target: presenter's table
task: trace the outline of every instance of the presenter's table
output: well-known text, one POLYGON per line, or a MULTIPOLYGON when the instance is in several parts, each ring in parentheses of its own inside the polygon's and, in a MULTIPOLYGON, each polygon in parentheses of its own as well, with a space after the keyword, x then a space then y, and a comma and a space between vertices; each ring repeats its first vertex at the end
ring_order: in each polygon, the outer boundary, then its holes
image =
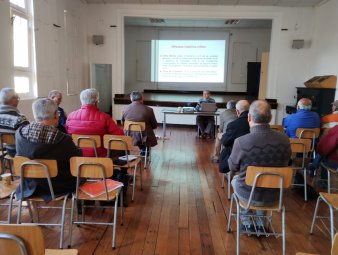
MULTIPOLYGON (((167 139, 166 136, 166 117, 168 114, 175 115, 188 115, 203 116, 219 116, 220 114, 220 112, 219 111, 213 112, 182 112, 177 109, 164 109, 162 110, 163 116, 163 142, 167 139)), ((217 117, 215 119, 215 129, 217 126, 217 117)), ((216 135, 216 132, 215 133, 216 135)))

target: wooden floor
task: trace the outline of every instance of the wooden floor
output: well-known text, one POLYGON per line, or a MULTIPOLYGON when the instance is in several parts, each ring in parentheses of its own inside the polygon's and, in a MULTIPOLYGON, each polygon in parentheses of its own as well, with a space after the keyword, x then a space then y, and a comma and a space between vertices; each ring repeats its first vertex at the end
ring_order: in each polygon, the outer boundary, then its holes
MULTIPOLYGON (((118 224, 117 229, 116 249, 112 250, 111 245, 112 231, 110 227, 98 226, 88 226, 74 227, 73 236, 73 248, 77 248, 80 255, 93 254, 146 255, 157 254, 161 255, 190 254, 194 255, 205 254, 235 254, 235 232, 228 233, 226 229, 229 210, 226 189, 220 188, 220 177, 218 173, 218 165, 209 161, 213 148, 214 141, 201 140, 195 136, 195 131, 191 129, 168 127, 167 134, 170 139, 163 142, 159 139, 159 145, 152 150, 152 158, 151 167, 143 171, 143 191, 140 190, 139 179, 136 189, 135 200, 125 211, 125 221, 123 227, 118 224)), ((286 214, 287 250, 286 254, 294 254, 299 251, 322 254, 330 254, 330 244, 329 235, 316 228, 314 235, 308 235, 315 204, 315 199, 305 203, 302 196, 295 191, 289 190, 285 195, 286 214)), ((281 238, 267 237, 258 237, 241 235, 241 254, 282 254, 281 245, 281 238)), ((59 228, 44 228, 46 248, 58 248, 59 228)), ((102 218, 111 219, 113 214, 107 210, 97 210, 87 212, 88 219, 94 216, 102 218)), ((40 216, 44 218, 58 217, 47 213, 40 216)), ((65 248, 68 238, 68 224, 65 233, 65 248)), ((128 192, 128 201, 131 196, 131 187, 128 192)), ((276 217, 276 223, 280 222, 280 218, 276 217)), ((117 220, 120 222, 120 213, 117 220)), ((158 130, 158 135, 163 131, 158 130)))

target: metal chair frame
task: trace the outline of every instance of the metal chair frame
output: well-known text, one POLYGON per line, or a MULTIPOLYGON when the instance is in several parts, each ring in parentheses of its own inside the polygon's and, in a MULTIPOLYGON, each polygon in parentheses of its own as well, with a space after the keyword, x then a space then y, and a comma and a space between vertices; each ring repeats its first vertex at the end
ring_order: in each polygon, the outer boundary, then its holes
POLYGON ((57 168, 57 164, 56 160, 51 160, 39 159, 31 160, 27 158, 19 156, 15 156, 14 159, 14 167, 16 174, 20 176, 20 190, 21 200, 19 200, 19 203, 17 219, 17 224, 21 224, 22 206, 22 201, 28 201, 28 207, 32 222, 33 220, 31 208, 29 203, 32 202, 33 207, 35 207, 36 211, 37 220, 36 224, 44 226, 58 226, 61 228, 60 235, 60 239, 59 248, 62 249, 63 245, 64 230, 65 220, 66 205, 69 194, 57 197, 55 196, 51 180, 51 177, 55 177, 58 171, 57 168), (46 179, 48 184, 51 196, 51 202, 62 202, 62 206, 35 206, 34 202, 35 203, 45 202, 39 197, 35 196, 27 198, 24 198, 23 194, 24 178, 35 178, 46 179), (39 209, 51 209, 62 209, 61 223, 44 223, 40 222, 39 209), (25 168, 31 168, 35 168, 30 171, 25 168), (42 169, 38 172, 36 172, 38 168, 42 169), (55 168, 51 171, 50 167, 55 168))
POLYGON ((247 185, 252 185, 252 189, 249 197, 248 202, 243 203, 235 193, 232 194, 231 198, 227 230, 228 232, 232 231, 230 225, 232 216, 235 218, 237 231, 236 232, 236 254, 239 255, 240 253, 240 234, 241 232, 240 227, 241 215, 240 208, 247 210, 257 210, 268 211, 271 213, 267 216, 247 215, 244 216, 250 216, 254 224, 255 232, 246 231, 242 233, 250 234, 257 234, 257 227, 255 223, 255 219, 259 218, 263 218, 267 219, 268 224, 271 231, 264 227, 263 231, 265 236, 267 237, 271 235, 277 237, 282 236, 282 245, 283 255, 287 254, 286 253, 286 242, 285 219, 285 208, 283 204, 283 189, 289 187, 291 183, 291 178, 285 178, 286 174, 292 176, 292 168, 279 168, 285 170, 285 173, 273 172, 272 171, 277 168, 259 167, 255 167, 249 166, 247 170, 246 181, 247 185), (264 186, 264 178, 270 178, 275 177, 279 178, 279 185, 273 187, 280 190, 279 194, 279 198, 278 207, 274 206, 270 206, 260 207, 251 205, 252 200, 256 187, 266 187, 273 188, 270 186, 264 186), (277 212, 282 214, 282 233, 276 233, 272 223, 272 212, 277 212), (255 175, 252 183, 248 183, 248 172, 255 171, 255 175), (232 213, 233 201, 235 201, 236 205, 236 213, 232 213), (265 171, 259 172, 260 169, 266 169, 265 171))
MULTIPOLYGON (((15 132, 7 131, 2 131, 1 129, 0 134, 0 147, 1 153, 0 157, 1 165, 2 170, 1 173, 4 173, 6 169, 6 166, 8 166, 8 170, 9 168, 11 174, 13 175, 12 163, 13 159, 9 154, 8 156, 5 146, 6 144, 15 146, 15 132)), ((12 176, 12 180, 13 182, 13 178, 12 176)))
MULTIPOLYGON (((71 174, 77 178, 76 189, 72 196, 72 203, 70 220, 69 237, 69 243, 68 247, 71 247, 72 233, 72 228, 73 224, 86 224, 103 225, 107 225, 112 226, 113 231, 112 242, 112 248, 115 248, 116 232, 116 224, 117 208, 119 197, 120 195, 121 203, 121 224, 123 224, 123 193, 120 188, 109 192, 107 189, 106 179, 113 175, 113 164, 111 159, 107 158, 76 157, 72 157, 70 160, 71 164, 71 174), (94 205, 90 206, 84 206, 83 203, 84 200, 101 201, 111 201, 115 200, 114 207, 114 216, 112 222, 85 221, 84 214, 84 209, 87 207, 98 207, 94 205), (79 178, 101 179, 104 181, 104 185, 105 191, 103 196, 93 197, 79 198, 80 193, 79 191, 81 179, 79 178), (82 219, 83 220, 79 221, 78 216, 78 210, 76 201, 82 201, 82 219), (77 220, 73 221, 74 208, 76 208, 76 219, 77 220), (110 197, 111 193, 115 196, 110 197), (91 170, 86 170, 87 167, 91 170)), ((111 206, 100 206, 100 208, 111 208, 111 206)))
MULTIPOLYGON (((130 131, 132 131, 139 132, 142 143, 143 145, 143 136, 142 132, 144 132, 146 127, 144 126, 146 126, 145 122, 138 122, 129 120, 125 120, 124 125, 124 130, 126 131, 126 135, 129 136, 130 136, 130 131)), ((144 169, 146 169, 149 161, 150 164, 151 160, 151 150, 146 145, 145 155, 141 157, 145 158, 144 159, 144 169)))
POLYGON ((141 163, 142 163, 140 159, 130 162, 127 157, 131 155, 127 152, 132 150, 131 146, 132 144, 131 137, 127 136, 105 135, 104 138, 104 147, 108 150, 107 153, 107 157, 110 158, 110 154, 112 150, 116 150, 118 146, 119 147, 123 149, 125 154, 127 158, 127 162, 125 166, 114 166, 117 168, 133 169, 133 184, 132 201, 134 201, 135 190, 136 184, 136 174, 137 168, 139 168, 140 174, 140 182, 141 190, 143 190, 142 179, 142 167, 141 163), (113 143, 121 144, 119 145, 121 146, 117 145, 114 149, 113 143), (126 140, 126 139, 130 139, 129 144, 126 140))
POLYGON ((72 134, 72 138, 75 144, 80 148, 92 148, 94 151, 95 157, 98 157, 97 148, 99 148, 101 145, 101 137, 98 135, 88 135, 72 134), (87 142, 85 145, 81 146, 81 142, 83 141, 84 142, 88 141, 87 142))
POLYGON ((223 173, 222 176, 221 187, 224 188, 225 176, 227 179, 227 185, 228 183, 227 192, 227 196, 229 201, 231 198, 231 171, 230 171, 226 173, 223 173))
POLYGON ((333 244, 335 232, 336 232, 335 226, 334 221, 335 223, 334 212, 338 212, 338 210, 337 206, 336 209, 329 200, 327 200, 326 196, 330 196, 334 199, 338 200, 338 194, 330 194, 322 192, 320 192, 316 205, 314 212, 313 218, 310 230, 310 234, 313 234, 314 227, 316 219, 318 218, 322 223, 324 227, 330 234, 331 243, 333 244), (330 215, 329 217, 325 216, 317 216, 318 212, 319 205, 321 201, 322 201, 328 205, 330 215), (329 219, 330 221, 330 230, 328 229, 323 220, 324 219, 329 219))

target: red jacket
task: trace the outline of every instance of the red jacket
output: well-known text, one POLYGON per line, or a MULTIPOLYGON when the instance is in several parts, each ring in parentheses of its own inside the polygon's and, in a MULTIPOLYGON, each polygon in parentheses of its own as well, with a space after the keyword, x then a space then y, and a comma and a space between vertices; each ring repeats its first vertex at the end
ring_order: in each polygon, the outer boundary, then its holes
POLYGON ((338 164, 338 125, 336 125, 336 126, 330 129, 326 135, 323 135, 317 145, 317 152, 322 156, 337 164, 338 164))
MULTIPOLYGON (((66 123, 66 128, 68 133, 71 134, 101 135, 101 146, 98 150, 98 157, 106 157, 107 153, 103 146, 103 135, 106 134, 120 135, 124 135, 123 131, 109 115, 105 113, 100 111, 96 105, 83 105, 80 109, 69 114, 66 123)), ((94 151, 91 149, 83 149, 83 156, 90 157, 94 157, 94 151)))

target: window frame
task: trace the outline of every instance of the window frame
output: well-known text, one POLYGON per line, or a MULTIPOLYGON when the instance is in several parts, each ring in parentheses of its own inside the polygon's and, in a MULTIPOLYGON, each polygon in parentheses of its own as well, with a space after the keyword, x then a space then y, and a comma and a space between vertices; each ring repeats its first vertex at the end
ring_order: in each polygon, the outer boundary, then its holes
POLYGON ((25 4, 26 8, 23 8, 14 4, 10 1, 10 13, 12 21, 12 31, 13 35, 12 36, 13 44, 12 42, 13 48, 13 84, 15 89, 15 77, 24 77, 28 78, 29 82, 29 92, 25 93, 17 92, 22 99, 29 99, 36 98, 36 77, 35 54, 35 46, 34 29, 33 6, 33 0, 25 0, 25 4), (28 49, 28 67, 16 66, 14 64, 14 24, 16 16, 27 20, 28 49))

